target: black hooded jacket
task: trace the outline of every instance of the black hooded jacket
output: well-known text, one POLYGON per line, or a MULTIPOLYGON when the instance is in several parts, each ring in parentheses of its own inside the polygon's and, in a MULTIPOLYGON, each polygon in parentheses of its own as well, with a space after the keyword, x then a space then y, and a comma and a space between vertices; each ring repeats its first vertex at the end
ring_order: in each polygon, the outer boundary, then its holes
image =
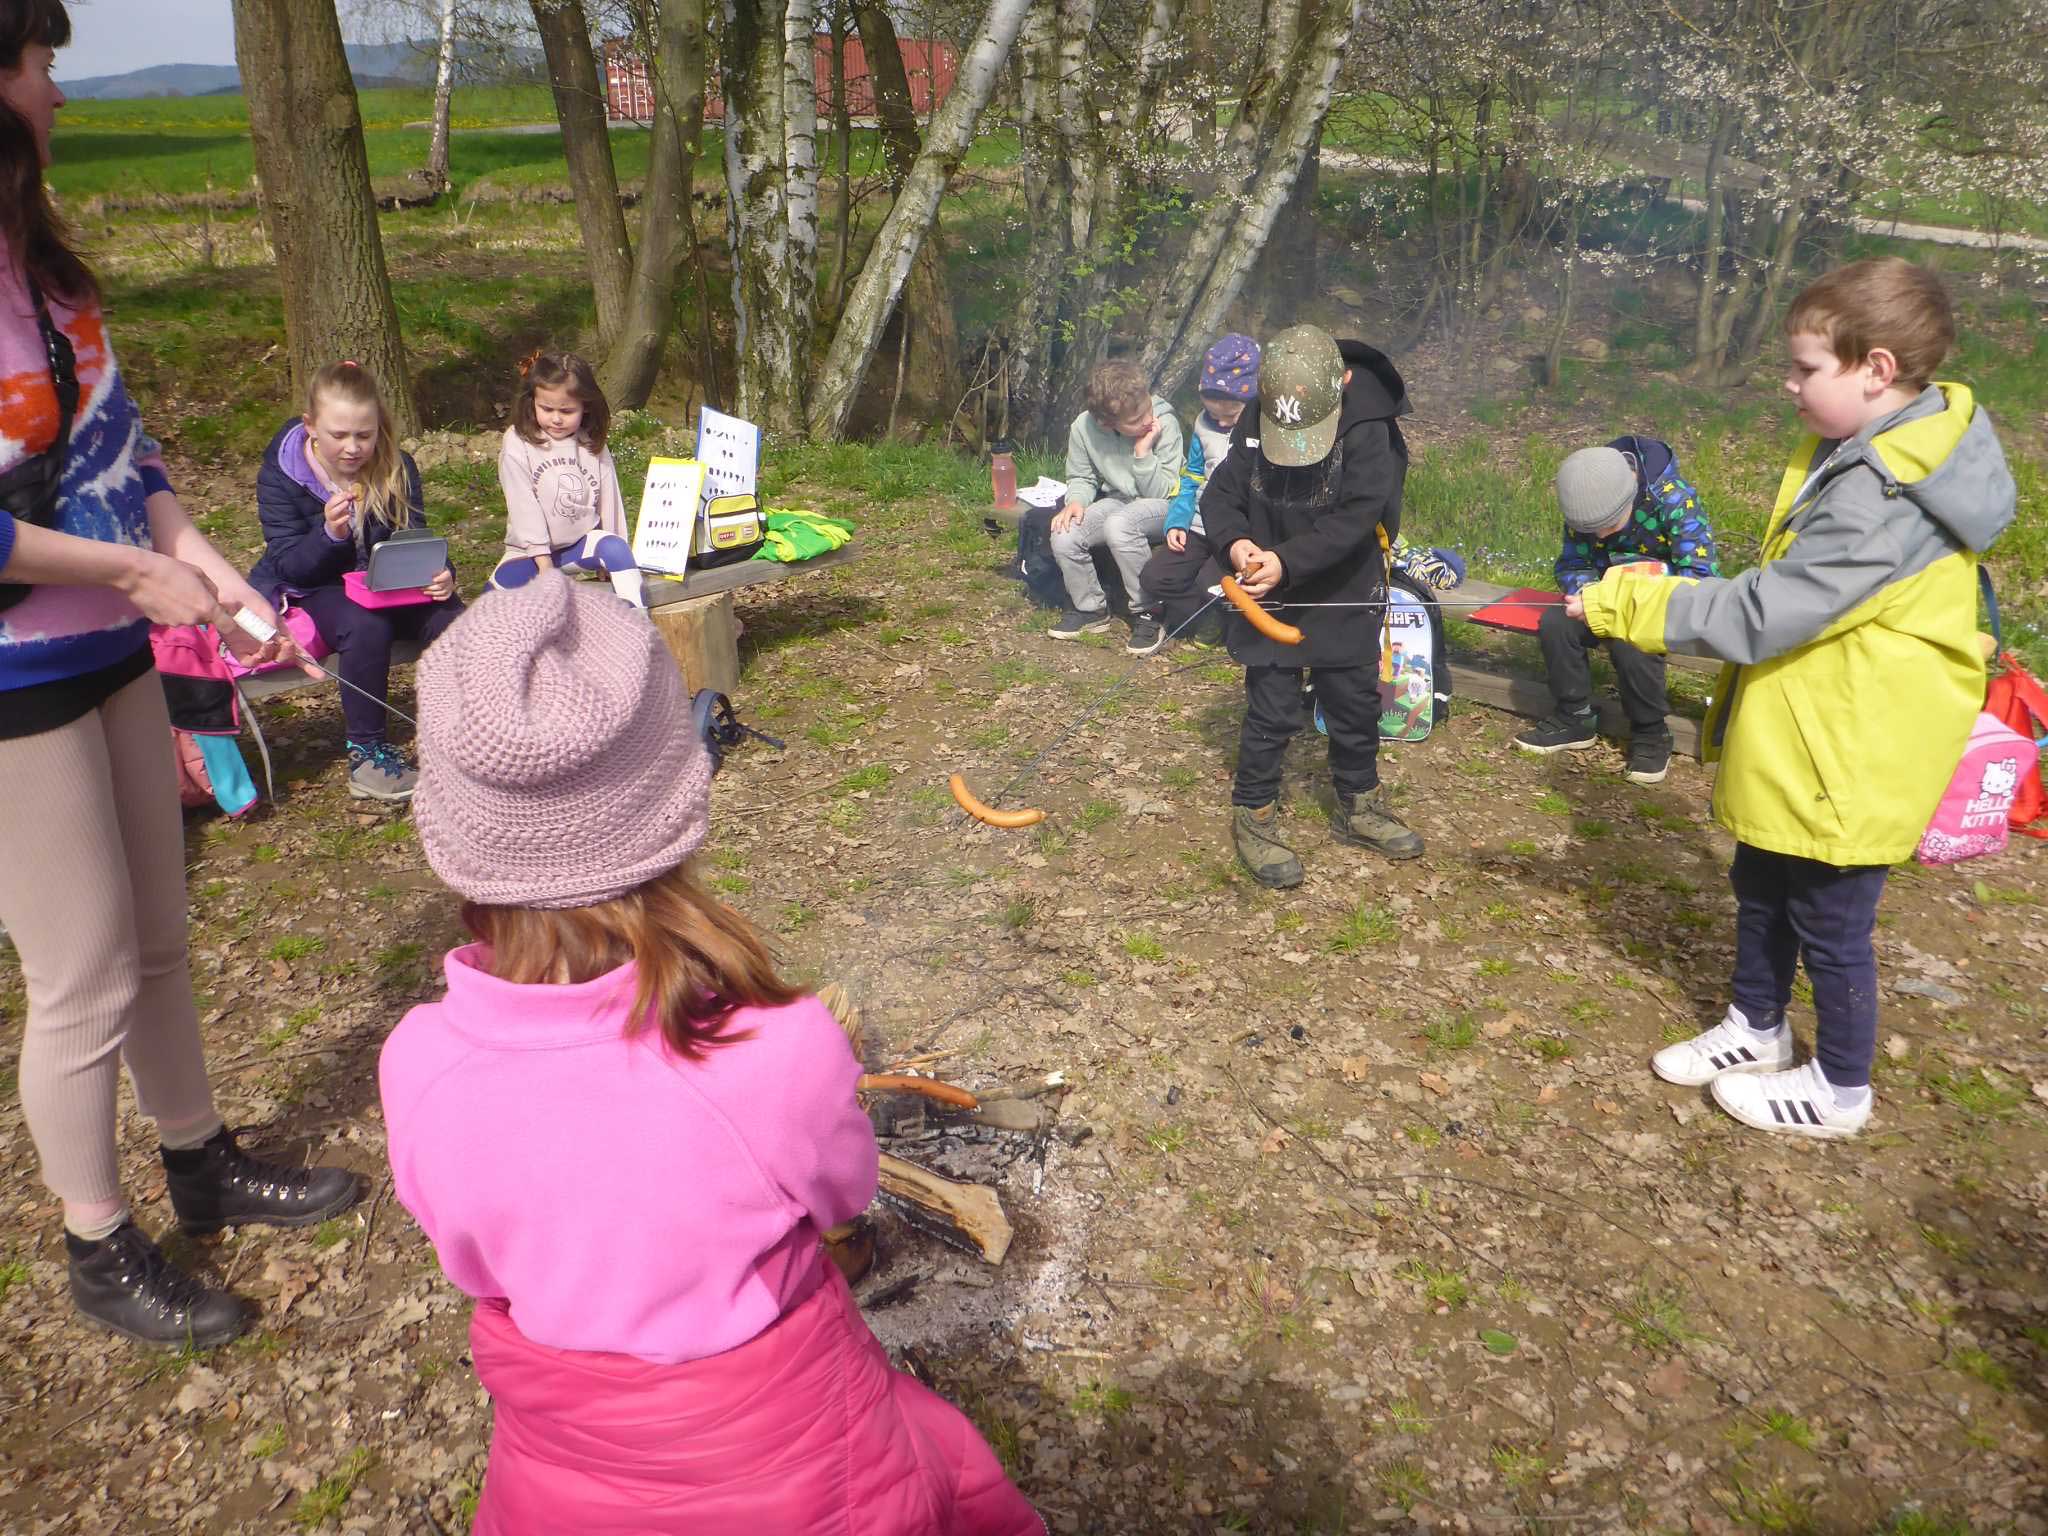
POLYGON ((1231 452, 1209 475, 1198 505, 1208 539, 1225 571, 1231 545, 1244 538, 1278 555, 1284 568, 1280 582, 1263 600, 1268 611, 1303 630, 1303 644, 1291 647, 1262 637, 1231 609, 1225 628, 1230 653, 1244 665, 1323 668, 1376 666, 1381 622, 1379 607, 1313 607, 1289 605, 1384 602, 1384 566, 1376 529, 1384 526, 1390 541, 1398 533, 1408 451, 1396 419, 1412 411, 1399 372, 1383 353, 1358 341, 1337 342, 1351 379, 1345 388, 1338 432, 1331 456, 1316 465, 1285 469, 1268 463, 1260 450, 1259 401, 1249 402, 1233 435, 1231 452))

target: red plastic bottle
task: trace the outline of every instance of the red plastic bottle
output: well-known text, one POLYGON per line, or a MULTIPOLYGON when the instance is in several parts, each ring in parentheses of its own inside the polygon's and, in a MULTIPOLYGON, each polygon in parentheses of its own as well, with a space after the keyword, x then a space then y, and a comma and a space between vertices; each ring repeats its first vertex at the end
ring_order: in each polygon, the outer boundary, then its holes
POLYGON ((1017 477, 1011 442, 1006 439, 997 439, 992 445, 991 476, 994 509, 1001 511, 1012 511, 1017 505, 1017 477))

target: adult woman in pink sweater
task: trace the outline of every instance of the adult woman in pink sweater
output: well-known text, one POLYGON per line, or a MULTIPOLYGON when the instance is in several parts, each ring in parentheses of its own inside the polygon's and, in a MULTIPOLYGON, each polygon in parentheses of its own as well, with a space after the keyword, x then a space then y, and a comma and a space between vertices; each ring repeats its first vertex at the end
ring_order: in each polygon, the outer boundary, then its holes
POLYGON ((700 890, 686 862, 706 835, 710 768, 674 664, 641 614, 552 570, 467 612, 419 665, 421 779, 413 806, 422 845, 478 941, 446 957, 447 997, 411 1011, 385 1044, 379 1071, 396 1192, 430 1235, 449 1279, 479 1300, 470 1329, 477 1372, 495 1400, 495 1437, 474 1531, 486 1536, 559 1531, 749 1536, 781 1531, 1026 1536, 1044 1528, 964 1416, 888 1365, 818 1235, 864 1210, 876 1191, 877 1148, 854 1096, 860 1066, 828 1010, 780 980, 747 922, 700 890))

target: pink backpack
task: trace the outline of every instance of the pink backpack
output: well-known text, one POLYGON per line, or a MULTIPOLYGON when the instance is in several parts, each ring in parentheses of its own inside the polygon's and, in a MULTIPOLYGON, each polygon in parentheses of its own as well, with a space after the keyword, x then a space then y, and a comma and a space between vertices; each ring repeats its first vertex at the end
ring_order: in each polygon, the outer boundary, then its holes
POLYGON ((1934 866, 1999 851, 2007 845, 2010 811, 2021 785, 2036 773, 2040 753, 2033 742, 2010 728, 1993 713, 1980 712, 1958 767, 1916 852, 1918 861, 1934 866))

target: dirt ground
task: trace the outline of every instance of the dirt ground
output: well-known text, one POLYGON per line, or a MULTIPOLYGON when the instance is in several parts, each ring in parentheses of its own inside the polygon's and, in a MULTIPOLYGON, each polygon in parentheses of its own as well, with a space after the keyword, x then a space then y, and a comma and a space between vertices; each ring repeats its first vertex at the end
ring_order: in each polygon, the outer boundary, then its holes
MULTIPOLYGON (((1654 1082, 1647 1055, 1719 1016, 1731 956, 1730 842, 1705 817, 1708 774, 1687 762, 1651 790, 1626 784, 1615 750, 1557 763, 1517 756, 1506 717, 1466 704, 1427 743, 1388 752, 1384 767, 1429 855, 1397 868, 1331 842, 1318 739, 1292 754, 1285 827, 1310 872, 1297 892, 1260 891, 1229 860, 1226 799, 1242 687, 1222 653, 1178 649, 1136 664, 1115 644, 1052 642, 969 514, 916 500, 861 519, 867 559, 747 596, 743 714, 789 745, 741 749, 717 781, 706 872, 805 978, 845 982, 865 1009, 871 1066, 917 1057, 970 1088, 1023 1087, 1060 1073, 1059 1134, 1008 1162, 1002 1193, 1019 1238, 995 1270, 891 1224, 882 1269, 864 1287, 875 1328, 972 1414, 1057 1532, 2048 1531, 2048 921, 2048 865, 2038 844, 1946 871, 1901 869, 1879 919, 1885 1007, 1872 1131, 1848 1145, 1783 1144, 1736 1127, 1702 1095, 1654 1082), (1107 711, 1008 797, 1049 812, 1033 833, 966 824, 943 789, 953 770, 990 795, 1113 681, 1136 670, 1107 711)), ((0 966, 7 1092, 0 1094, 0 1530, 24 1532, 462 1531, 483 1469, 491 1412, 466 1359, 466 1307, 384 1180, 375 1054, 408 1004, 434 994, 455 919, 405 820, 347 801, 333 696, 303 692, 264 711, 288 795, 247 822, 192 821, 193 966, 224 1113, 266 1152, 345 1161, 375 1187, 355 1213, 307 1233, 244 1231, 174 1252, 261 1305, 260 1329, 212 1356, 152 1355, 79 1325, 68 1308, 55 1204, 40 1186, 12 1082, 22 994, 11 952, 0 966)), ((170 1219, 150 1131, 124 1099, 123 1162, 145 1224, 170 1219)), ((819 506, 858 506, 846 487, 818 487, 819 506)))

